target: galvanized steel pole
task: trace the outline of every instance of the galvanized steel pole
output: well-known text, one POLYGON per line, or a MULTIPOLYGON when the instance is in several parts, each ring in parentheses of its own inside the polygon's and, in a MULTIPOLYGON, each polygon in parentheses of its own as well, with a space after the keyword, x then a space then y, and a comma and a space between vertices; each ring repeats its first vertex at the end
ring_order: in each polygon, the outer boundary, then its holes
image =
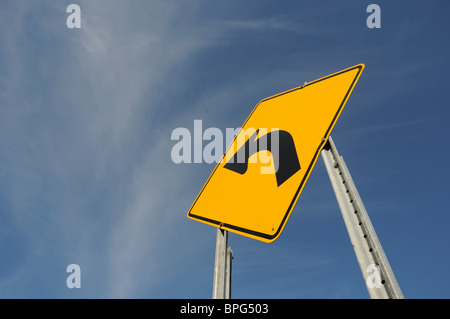
POLYGON ((227 246, 228 238, 228 232, 219 228, 217 230, 215 260, 214 273, 213 288, 213 292, 212 299, 231 299, 231 274, 232 254, 231 247, 227 246))
POLYGON ((367 287, 369 294, 372 299, 403 299, 404 297, 377 236, 363 203, 342 156, 340 156, 334 143, 330 136, 328 142, 321 153, 348 232, 353 247, 367 287))
POLYGON ((232 271, 232 267, 233 253, 230 245, 228 245, 227 250, 225 274, 225 299, 231 299, 231 290, 232 284, 231 286, 232 271))

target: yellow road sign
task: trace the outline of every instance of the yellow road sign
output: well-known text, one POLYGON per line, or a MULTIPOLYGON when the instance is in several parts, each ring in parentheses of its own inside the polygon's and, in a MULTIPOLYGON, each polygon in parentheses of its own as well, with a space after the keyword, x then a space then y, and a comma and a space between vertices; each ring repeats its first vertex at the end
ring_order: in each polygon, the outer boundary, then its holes
POLYGON ((331 132, 364 68, 363 63, 308 83, 304 85, 265 99, 258 103, 223 156, 222 161, 218 163, 192 205, 188 213, 189 218, 236 233, 266 242, 272 242, 279 237, 331 132))

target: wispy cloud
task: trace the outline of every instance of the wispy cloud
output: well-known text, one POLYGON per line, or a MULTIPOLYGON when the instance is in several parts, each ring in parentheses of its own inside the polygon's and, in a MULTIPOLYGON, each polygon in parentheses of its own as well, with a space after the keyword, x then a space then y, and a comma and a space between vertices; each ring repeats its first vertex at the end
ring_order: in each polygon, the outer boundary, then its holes
MULTIPOLYGON (((15 5, 19 10, 10 23, 10 32, 1 34, 5 45, 1 48, 11 61, 7 72, 12 78, 2 77, 2 99, 15 104, 2 109, 2 159, 6 164, 6 174, 11 183, 4 193, 10 203, 16 224, 30 237, 30 252, 26 261, 36 265, 50 265, 48 272, 60 267, 63 273, 68 263, 79 263, 84 274, 86 288, 95 281, 96 287, 85 290, 86 296, 105 297, 129 297, 155 294, 158 285, 176 275, 177 264, 190 254, 194 255, 207 243, 194 237, 183 242, 181 225, 186 222, 185 214, 192 200, 192 168, 180 167, 170 161, 170 131, 177 126, 191 124, 193 113, 201 117, 207 126, 214 105, 214 119, 227 115, 227 110, 242 89, 252 89, 250 84, 231 81, 191 99, 192 105, 173 105, 174 84, 187 83, 195 70, 185 66, 203 50, 218 44, 223 34, 244 29, 257 31, 274 30, 293 32, 313 32, 281 16, 258 20, 209 20, 201 28, 194 21, 200 20, 199 12, 187 5, 175 6, 170 3, 155 1, 149 10, 147 2, 111 1, 106 7, 102 1, 79 2, 82 10, 82 29, 72 30, 65 28, 65 7, 45 5, 55 14, 48 18, 34 21, 31 27, 25 18, 30 9, 23 5, 15 5), (46 34, 47 40, 33 39, 26 51, 21 47, 30 28, 46 34), (166 251, 182 244, 182 252, 170 254, 166 251), (39 79, 43 81, 34 87, 30 79, 39 79), (166 110, 184 116, 165 116, 166 110)), ((18 261, 17 273, 7 279, 10 286, 18 284, 27 269, 18 261)), ((63 274, 60 289, 65 291, 63 274)))
POLYGON ((225 29, 234 30, 246 30, 261 31, 274 30, 296 32, 294 33, 310 34, 319 32, 316 28, 310 27, 312 26, 306 24, 302 24, 297 21, 290 20, 285 16, 280 15, 260 19, 250 20, 216 20, 215 23, 225 29))
MULTIPOLYGON (((48 36, 59 44, 54 47, 47 47, 37 39, 28 44, 31 50, 23 50, 21 45, 27 41, 26 34, 30 28, 25 17, 29 10, 22 5, 13 5, 12 11, 20 7, 1 36, 3 53, 10 61, 6 73, 11 77, 2 76, 1 159, 9 185, 0 189, 12 208, 1 213, 10 217, 30 238, 31 246, 27 259, 34 267, 50 261, 49 271, 60 263, 61 271, 65 272, 64 263, 80 263, 85 274, 87 288, 91 279, 97 283, 98 288, 87 289, 86 296, 123 297, 132 296, 140 286, 140 281, 158 277, 155 269, 162 269, 151 259, 165 249, 157 243, 167 231, 167 227, 186 215, 170 198, 171 192, 177 189, 175 180, 180 177, 170 161, 170 132, 153 130, 159 125, 154 116, 165 106, 157 99, 171 91, 161 91, 160 78, 166 77, 172 66, 186 58, 201 42, 189 41, 169 32, 159 33, 143 24, 136 26, 128 16, 139 15, 139 3, 136 7, 121 0, 107 6, 100 2, 81 2, 83 24, 81 30, 68 30, 64 24, 65 9, 62 4, 60 15, 36 21, 36 33, 53 25, 48 36), (46 73, 45 82, 39 83, 37 92, 24 90, 29 79, 42 77, 46 73), (34 66, 31 70, 26 68, 32 59, 34 66), (35 55, 40 49, 45 55, 35 55), (52 260, 45 260, 46 256, 52 256, 52 260), (173 208, 172 213, 165 205, 173 208)), ((173 6, 154 3, 160 10, 149 13, 152 25, 164 30, 179 12, 173 6)), ((17 263, 16 276, 5 279, 20 297, 26 295, 27 291, 17 292, 26 283, 24 279, 26 268, 17 263)), ((64 290, 64 281, 57 288, 64 290)))

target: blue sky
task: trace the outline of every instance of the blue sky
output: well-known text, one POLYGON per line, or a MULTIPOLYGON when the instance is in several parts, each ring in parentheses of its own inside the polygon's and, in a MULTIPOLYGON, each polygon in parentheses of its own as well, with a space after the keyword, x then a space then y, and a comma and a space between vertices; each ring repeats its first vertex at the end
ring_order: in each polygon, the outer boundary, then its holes
MULTIPOLYGON (((123 0, 23 1, 3 0, 0 6, 0 292, 1 298, 211 298, 216 228, 187 219, 187 211, 215 165, 211 164, 174 164, 169 155, 175 142, 169 138, 176 127, 193 128, 194 119, 202 119, 203 127, 238 128, 259 100, 362 62, 366 67, 331 135, 348 166, 399 283, 406 298, 450 298, 448 193, 450 189, 448 83, 450 46, 447 13, 450 8, 448 1, 286 1, 252 0, 127 1, 123 0), (81 6, 81 29, 66 28, 66 8, 71 2, 81 6), (66 266, 75 263, 81 266, 81 289, 66 288, 66 266), (368 29, 366 7, 372 2, 381 6, 381 29, 368 29)), ((233 268, 233 298, 369 298, 323 163, 320 158, 280 238, 271 245, 231 233, 229 238, 235 257, 233 268)))

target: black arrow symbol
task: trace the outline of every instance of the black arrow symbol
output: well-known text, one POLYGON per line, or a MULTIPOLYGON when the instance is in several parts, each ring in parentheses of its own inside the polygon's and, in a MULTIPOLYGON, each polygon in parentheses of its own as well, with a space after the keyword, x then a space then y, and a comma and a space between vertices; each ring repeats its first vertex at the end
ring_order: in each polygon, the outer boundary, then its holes
POLYGON ((278 187, 298 171, 301 169, 300 165, 292 136, 286 131, 281 130, 273 131, 257 139, 256 140, 259 130, 257 130, 223 167, 240 174, 244 174, 247 170, 248 166, 248 160, 250 157, 258 152, 266 150, 271 152, 274 163, 276 178, 278 187), (272 145, 272 141, 278 141, 278 145, 272 145))

